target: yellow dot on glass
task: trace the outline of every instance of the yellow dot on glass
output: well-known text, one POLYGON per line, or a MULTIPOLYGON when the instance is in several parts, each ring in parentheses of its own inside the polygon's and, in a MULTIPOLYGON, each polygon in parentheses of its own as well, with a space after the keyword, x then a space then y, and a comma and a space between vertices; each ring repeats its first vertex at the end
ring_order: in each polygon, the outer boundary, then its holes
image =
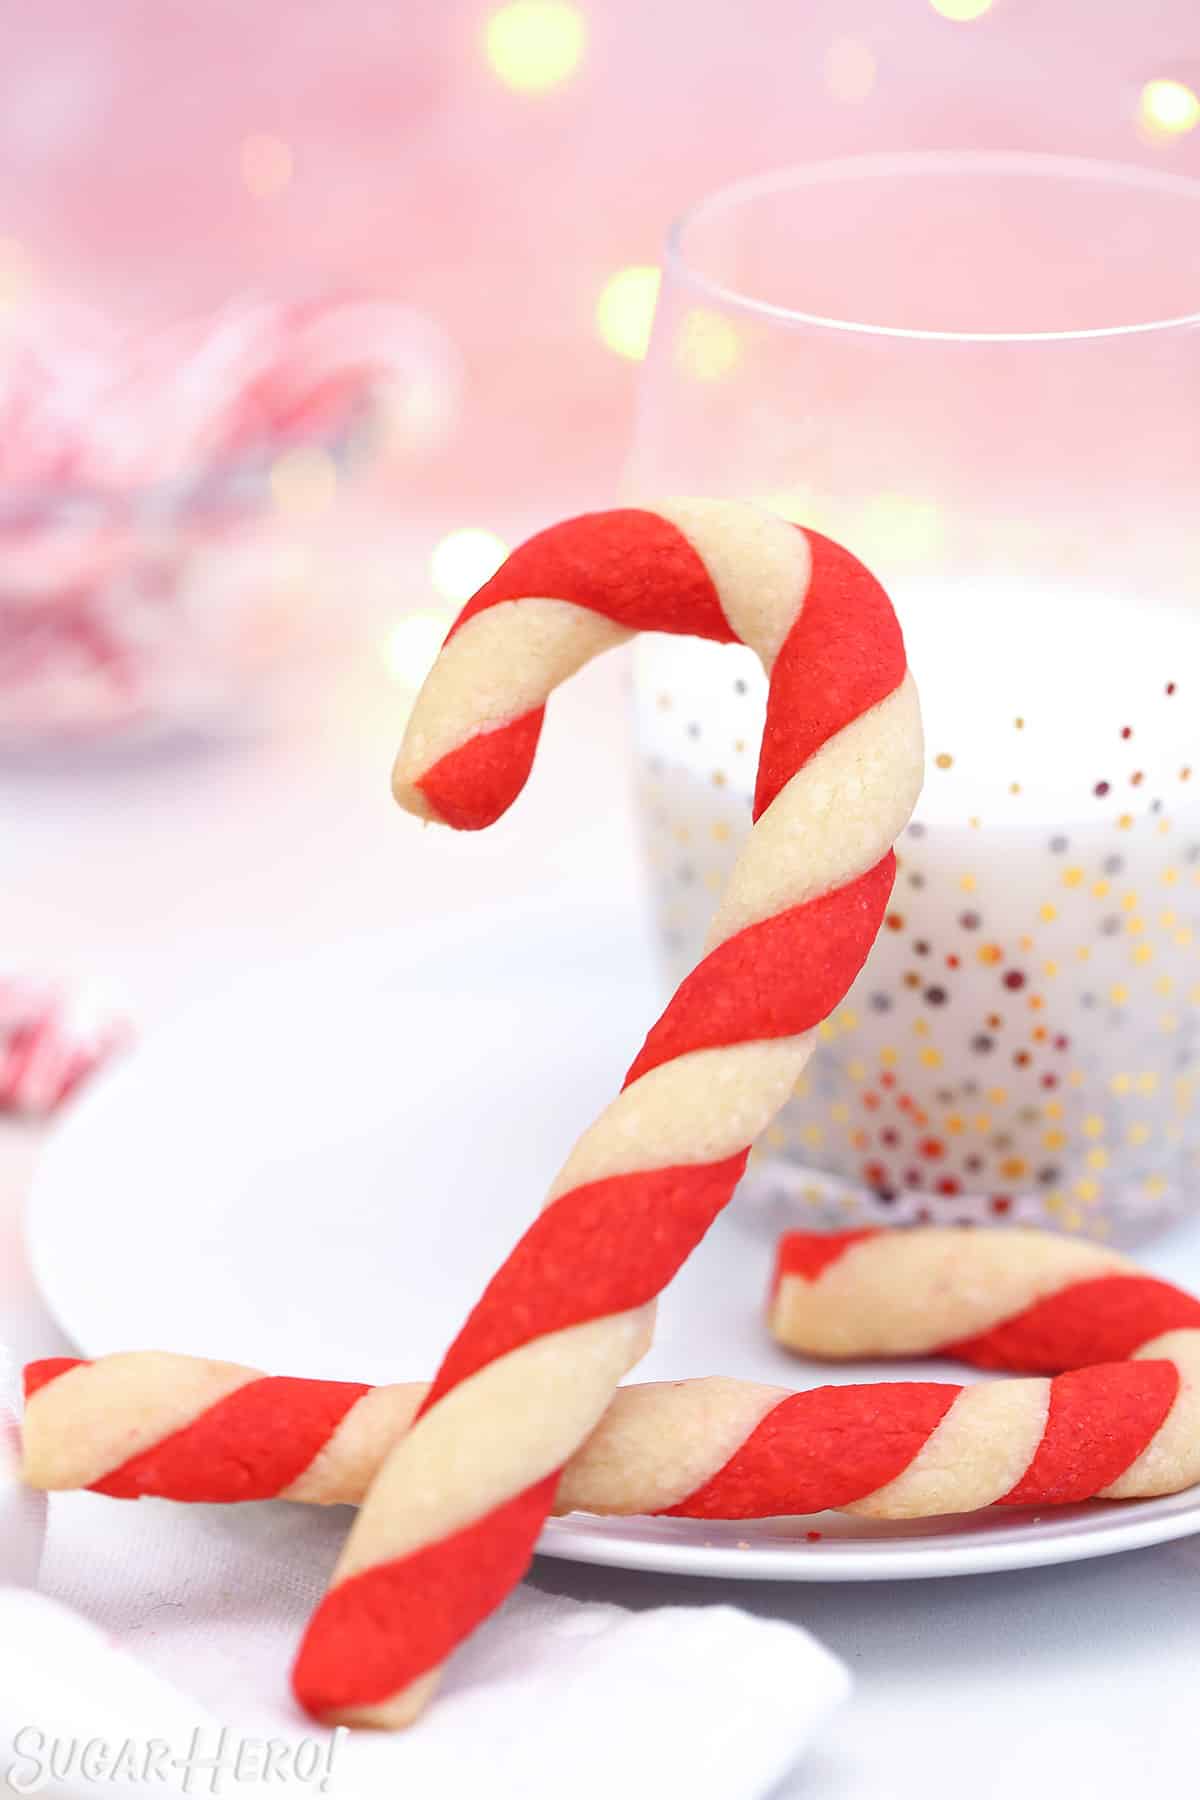
POLYGON ((1017 716, 1014 720, 1014 727, 1018 730, 1023 730, 1025 726, 1025 719, 1021 716, 1017 716))
POLYGON ((1142 87, 1139 103, 1139 115, 1142 125, 1152 133, 1167 135, 1180 135, 1193 130, 1200 121, 1200 96, 1184 82, 1168 78, 1158 78, 1148 82, 1142 87))
POLYGON ((496 534, 481 528, 463 527, 446 534, 434 547, 429 560, 429 576, 433 586, 444 598, 460 603, 471 597, 497 570, 507 554, 507 546, 496 534))
POLYGON ((653 265, 632 265, 619 270, 609 278, 602 288, 596 304, 595 318, 600 337, 609 349, 630 360, 644 359, 648 347, 660 283, 660 270, 653 265))
POLYGON ((1046 1102, 1043 1108, 1044 1117, 1055 1120, 1062 1120, 1064 1113, 1063 1102, 1057 1101, 1046 1102))
POLYGON ((1149 1125, 1143 1122, 1136 1122, 1128 1127, 1126 1134, 1126 1141, 1133 1146, 1138 1146, 1148 1141, 1151 1135, 1151 1129, 1149 1125))
POLYGON ((1099 1193, 1099 1186, 1095 1181, 1089 1178, 1084 1178, 1076 1183, 1073 1190, 1076 1196, 1081 1200, 1088 1202, 1095 1200, 1099 1193))
POLYGON ((860 1059, 854 1059, 847 1066, 847 1073, 850 1079, 857 1082, 865 1079, 867 1074, 866 1064, 860 1059))
POLYGON ((800 1133, 803 1142, 810 1147, 816 1148, 822 1146, 824 1135, 823 1128, 818 1124, 812 1123, 805 1126, 800 1133))
POLYGON ((1098 898, 1103 898, 1107 896, 1110 890, 1110 883, 1105 880, 1099 880, 1092 884, 1091 890, 1092 896, 1098 898))
POLYGON ((1173 941, 1177 946, 1186 948, 1192 944, 1193 938, 1193 934, 1190 928, 1184 928, 1174 933, 1173 941))
POLYGON ((1096 1138, 1104 1135, 1105 1127, 1104 1119, 1098 1115, 1091 1115, 1083 1119, 1081 1127, 1084 1135, 1090 1138, 1096 1138))
POLYGON ((926 1068, 937 1068, 941 1066, 943 1061, 942 1053, 934 1047, 929 1046, 922 1049, 920 1053, 920 1061, 926 1068))
POLYGON ((1167 1185, 1166 1178, 1161 1175, 1154 1175, 1146 1178, 1142 1185, 1147 1193, 1158 1197, 1165 1192, 1167 1185))
POLYGON ((1135 964, 1143 965, 1151 961, 1154 955, 1153 946, 1148 943, 1140 943, 1133 949, 1132 958, 1135 964))
POLYGON ((1170 976, 1163 975, 1157 978, 1154 983, 1154 990, 1156 994, 1165 997, 1171 993, 1173 986, 1173 982, 1170 976))
POLYGON ((1133 815, 1126 813, 1119 815, 1117 821, 1118 829, 1127 830, 1133 827, 1134 821, 1133 815))
POLYGON ((923 1038, 928 1036, 930 1028, 927 1020, 923 1019, 919 1019, 914 1022, 912 1027, 914 1035, 923 1038))
POLYGON ((999 946, 992 944, 984 944, 977 952, 977 960, 984 965, 994 966, 1003 960, 1003 953, 999 946))
POLYGON ((1058 914, 1057 908, 1052 904, 1047 902, 1042 905, 1039 910, 1039 917, 1042 921, 1047 923, 1051 922, 1057 918, 1058 914))
POLYGON ((714 841, 719 842, 727 842, 730 836, 730 826, 725 821, 719 821, 711 827, 711 834, 714 841))
POLYGON ((1069 1074, 1067 1078, 1068 1085, 1074 1089, 1078 1089, 1084 1085, 1085 1078, 1082 1070, 1072 1070, 1069 1074))
POLYGON ((1061 879, 1064 886, 1071 888, 1080 886, 1084 879, 1084 869, 1074 866, 1064 869, 1061 879))
POLYGON ((722 788, 726 786, 727 782, 727 777, 724 771, 718 770, 713 772, 711 779, 713 787, 722 788))
POLYGON ((832 1041, 837 1035, 835 1026, 828 1018, 820 1022, 817 1029, 819 1038, 823 1041, 832 1041))
POLYGON ((857 1029, 859 1022, 858 1015, 851 1009, 843 1009, 838 1015, 838 1022, 842 1030, 848 1032, 857 1029))
POLYGON ((1126 912, 1136 912, 1138 904, 1138 897, 1135 891, 1129 891, 1122 896, 1121 903, 1122 910, 1126 912))
POLYGON ((1002 1177, 1007 1180, 1018 1180, 1024 1177, 1028 1171, 1028 1166, 1025 1159, 1014 1156, 1003 1159, 999 1165, 999 1171, 1002 1177))
POLYGON ((993 0, 930 0, 931 8, 943 18, 953 22, 971 22, 981 17, 990 10, 993 0))
POLYGON ((868 46, 856 39, 842 38, 831 43, 825 53, 822 64, 824 85, 833 98, 847 104, 859 104, 868 97, 874 86, 877 68, 876 58, 868 46))
POLYGON ((1086 945, 1079 946, 1075 953, 1077 961, 1085 962, 1090 959, 1091 952, 1090 947, 1086 945))
POLYGON ((992 1125, 992 1120, 990 1115, 985 1113, 980 1113, 975 1116, 972 1121, 972 1125, 975 1130, 982 1133, 989 1131, 992 1125))
POLYGON ((1175 926, 1177 922, 1177 913, 1172 909, 1166 909, 1159 914, 1157 922, 1162 929, 1169 929, 1175 926))
POLYGON ((1015 782, 1010 783, 1009 790, 1010 794, 1015 795, 1019 795, 1022 791, 1020 783, 1013 781, 1015 782))
POLYGON ((936 767, 943 770, 947 770, 953 766, 953 757, 950 753, 941 752, 935 758, 935 763, 936 767))
POLYGON ((1151 1093, 1156 1090, 1158 1083, 1157 1073, 1153 1071, 1144 1071, 1137 1076, 1134 1084, 1136 1091, 1140 1093, 1151 1093))
POLYGON ((675 355, 678 367, 685 376, 704 382, 715 382, 725 379, 737 367, 742 355, 742 338, 736 326, 721 314, 708 308, 698 307, 689 310, 681 321, 675 345, 675 355))
POLYGON ((763 1142, 770 1148, 777 1149, 784 1147, 786 1140, 786 1134, 781 1127, 773 1125, 766 1130, 763 1142))
POLYGON ((896 1063, 898 1059, 898 1053, 895 1048, 890 1046, 880 1049, 879 1058, 881 1064, 886 1067, 893 1067, 896 1063))
POLYGON ((247 191, 256 199, 264 201, 274 198, 286 189, 292 180, 294 165, 293 153, 285 140, 270 134, 256 133, 248 136, 241 142, 239 158, 242 181, 247 191))
POLYGON ((968 823, 970 828, 976 830, 980 829, 981 825, 981 820, 979 816, 973 816, 969 818, 968 823))
POLYGON ((1113 1092, 1119 1094, 1128 1094, 1132 1089, 1133 1083, 1131 1075, 1124 1073, 1119 1073, 1112 1077, 1109 1085, 1113 1092))
POLYGON ((944 1128, 947 1133, 953 1135, 960 1135, 965 1130, 965 1122, 960 1114, 952 1114, 947 1116, 944 1122, 944 1128))
POLYGON ((1042 970, 1043 976, 1049 979, 1054 979, 1059 974, 1059 965, 1053 961, 1048 961, 1042 964, 1042 970))
POLYGON ((959 886, 965 892, 972 892, 976 889, 977 883, 976 877, 972 874, 964 874, 960 879, 959 886))
POLYGON ((1029 951, 1033 949, 1034 945, 1034 939, 1027 934, 1023 934, 1018 940, 1020 948, 1024 951, 1029 951))
POLYGON ((833 1122, 839 1124, 845 1124, 849 1122, 850 1116, 850 1108, 843 1102, 837 1102, 830 1107, 830 1116, 833 1122))
POLYGON ((1062 1131, 1055 1129, 1043 1133, 1042 1144, 1047 1150, 1058 1150, 1064 1148, 1067 1140, 1065 1135, 1062 1131))
POLYGON ((1129 997, 1129 991, 1126 985, 1122 983, 1114 983, 1109 990, 1109 999, 1115 1005, 1125 1004, 1129 997))
POLYGON ((794 1097, 802 1099, 808 1097, 810 1090, 810 1078, 806 1075, 801 1075, 797 1080, 793 1090, 794 1097))
POLYGON ((575 73, 583 57, 586 43, 586 21, 580 9, 564 0, 513 0, 491 12, 484 26, 484 55, 493 72, 504 85, 521 93, 541 93, 559 85, 575 73))
POLYGON ((1002 1105, 1007 1101, 1007 1090, 1003 1087, 996 1086, 987 1090, 986 1098, 993 1104, 1002 1105))
POLYGON ((1126 931, 1129 935, 1136 936, 1143 934, 1145 930, 1145 922, 1141 917, 1136 915, 1127 919, 1125 927, 1126 931))

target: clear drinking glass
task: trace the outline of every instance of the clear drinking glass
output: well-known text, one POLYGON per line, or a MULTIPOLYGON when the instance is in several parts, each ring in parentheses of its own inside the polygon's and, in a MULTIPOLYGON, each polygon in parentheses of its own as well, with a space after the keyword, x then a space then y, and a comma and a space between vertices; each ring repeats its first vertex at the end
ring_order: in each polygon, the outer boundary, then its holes
MULTIPOLYGON (((1031 155, 918 154, 856 159, 773 174, 718 191, 672 232, 625 489, 630 500, 683 492, 755 498, 845 543, 875 570, 899 608, 924 709, 929 750, 925 792, 904 841, 888 925, 786 1112, 756 1151, 748 1193, 771 1222, 1026 1221, 1128 1242, 1200 1201, 1200 1045, 1200 184, 1142 169, 1031 155)), ((635 663, 645 843, 671 978, 697 960, 707 920, 748 824, 766 681, 747 650, 647 637, 635 663)))

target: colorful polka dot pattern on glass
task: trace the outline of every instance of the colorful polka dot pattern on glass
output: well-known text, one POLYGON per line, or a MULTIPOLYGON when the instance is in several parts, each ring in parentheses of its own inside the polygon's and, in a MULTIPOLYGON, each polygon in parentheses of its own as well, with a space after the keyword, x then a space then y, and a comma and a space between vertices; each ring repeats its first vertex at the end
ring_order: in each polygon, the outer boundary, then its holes
MULTIPOLYGON (((1062 743, 1061 719, 1048 726, 1022 693, 980 707, 995 774, 981 795, 971 741, 949 742, 930 731, 925 795, 898 851, 899 873, 882 934, 843 1007, 820 1027, 825 1048, 753 1155, 746 1202, 764 1212, 766 1227, 892 1222, 1034 1222, 1101 1239, 1132 1242, 1199 1192, 1200 808, 1185 751, 1189 728, 1184 684, 1169 672, 1115 712, 1103 741, 1086 744, 1075 804, 1066 793, 1060 818, 1039 788, 1037 760, 1062 743)), ((641 820, 670 976, 675 979, 698 955, 709 914, 748 827, 754 751, 761 720, 761 678, 740 650, 653 640, 638 646, 637 698, 643 753, 641 820)))

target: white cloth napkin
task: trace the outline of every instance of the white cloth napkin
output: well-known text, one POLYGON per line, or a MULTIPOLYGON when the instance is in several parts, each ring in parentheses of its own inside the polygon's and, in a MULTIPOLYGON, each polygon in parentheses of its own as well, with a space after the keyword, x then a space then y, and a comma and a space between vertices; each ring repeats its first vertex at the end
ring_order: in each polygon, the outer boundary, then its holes
MULTIPOLYGON (((53 1497, 38 1594, 0 1587, 0 1792, 9 1770, 33 1792, 39 1768, 56 1798, 91 1800, 100 1792, 136 1791, 326 1793, 340 1800, 489 1796, 489 1800, 604 1800, 688 1794, 690 1800, 763 1800, 791 1768, 850 1683, 845 1667, 801 1628, 718 1605, 631 1610, 551 1596, 526 1582, 451 1662, 439 1701, 417 1728, 399 1736, 318 1732, 294 1708, 286 1679, 304 1621, 319 1597, 349 1521, 348 1512, 275 1503, 241 1508, 185 1507, 74 1494, 53 1497), (163 1740, 178 1763, 159 1762, 151 1783, 143 1769, 153 1739, 163 1740), (78 1760, 89 1740, 102 1745, 82 1772, 78 1760), (277 1742, 275 1767, 263 1774, 268 1739, 277 1742), (212 1757, 224 1764, 223 1786, 213 1790, 212 1757), (58 1773, 48 1778, 51 1743, 58 1742, 58 1773)), ((15 1487, 12 1468, 0 1464, 0 1582, 27 1583, 36 1567, 38 1503, 15 1487)))

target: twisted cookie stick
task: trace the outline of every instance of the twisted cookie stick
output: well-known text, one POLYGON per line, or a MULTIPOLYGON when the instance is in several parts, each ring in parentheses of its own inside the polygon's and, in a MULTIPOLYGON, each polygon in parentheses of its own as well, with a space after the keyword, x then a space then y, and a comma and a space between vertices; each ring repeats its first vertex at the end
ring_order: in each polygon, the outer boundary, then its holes
POLYGON ((988 1233, 920 1227, 910 1230, 786 1235, 780 1243, 768 1317, 775 1338, 791 1349, 822 1357, 947 1356, 993 1370, 1071 1371, 1050 1382, 1007 1382, 966 1388, 903 1481, 920 1489, 931 1482, 944 1502, 936 1510, 959 1511, 974 1486, 979 1418, 993 1407, 1008 1408, 993 1441, 995 1467, 986 1476, 1008 1486, 990 1497, 1016 1504, 1150 1496, 1178 1491, 1200 1481, 1200 1300, 1144 1273, 1115 1252, 1032 1230, 988 1233))
MULTIPOLYGON (((1171 1491, 1200 1477, 1200 1448, 1184 1458, 1145 1455, 1146 1432, 1161 1429, 1195 1360, 1196 1331, 1183 1329, 1158 1340, 1163 1360, 1093 1367, 1053 1380, 1016 1380, 967 1388, 930 1382, 895 1382, 819 1388, 802 1393, 719 1377, 619 1389, 597 1429, 562 1471, 553 1510, 733 1519, 842 1509, 884 1519, 969 1511, 993 1503, 1047 1505, 1103 1493, 1123 1470, 1122 1498, 1171 1491)), ((49 1489, 86 1487, 120 1499, 152 1495, 186 1501, 228 1502, 281 1497, 318 1504, 357 1503, 419 1407, 425 1383, 373 1388, 353 1383, 266 1377, 255 1369, 161 1353, 132 1353, 86 1362, 63 1358, 32 1364, 26 1370, 25 1475, 32 1486, 49 1489)), ((1126 1284, 1125 1333, 1157 1333, 1166 1319, 1200 1318, 1200 1304, 1168 1285, 1135 1275, 1110 1278, 1126 1284)), ((1006 1233, 1007 1254, 985 1259, 987 1274, 1022 1265, 1024 1247, 1006 1233)), ((1097 1311, 1096 1351, 1109 1347, 1112 1309, 1097 1311)), ((911 1233, 934 1254, 933 1234, 911 1233)), ((1071 1351, 1083 1349, 1074 1324, 1071 1351)), ((1175 1435, 1187 1448, 1185 1420, 1175 1435)), ((1053 1257, 1061 1240, 1043 1240, 1053 1257)))
POLYGON ((643 628, 750 644, 771 675, 752 830, 716 916, 706 957, 681 986, 630 1069, 622 1093, 579 1142, 552 1187, 546 1208, 494 1278, 444 1359, 414 1424, 379 1471, 301 1649, 293 1679, 300 1703, 324 1721, 398 1726, 413 1719, 429 1696, 441 1661, 523 1575, 567 1461, 596 1426, 622 1377, 648 1345, 654 1301, 730 1196, 753 1140, 788 1097, 810 1052, 810 1032, 845 994, 878 931, 894 876, 893 844, 919 789, 922 757, 918 708, 893 610, 878 584, 844 549, 771 515, 738 503, 680 500, 652 511, 624 510, 573 519, 528 541, 463 609, 415 706, 395 771, 396 798, 416 815, 475 830, 500 817, 527 779, 548 693, 587 659, 643 628))

